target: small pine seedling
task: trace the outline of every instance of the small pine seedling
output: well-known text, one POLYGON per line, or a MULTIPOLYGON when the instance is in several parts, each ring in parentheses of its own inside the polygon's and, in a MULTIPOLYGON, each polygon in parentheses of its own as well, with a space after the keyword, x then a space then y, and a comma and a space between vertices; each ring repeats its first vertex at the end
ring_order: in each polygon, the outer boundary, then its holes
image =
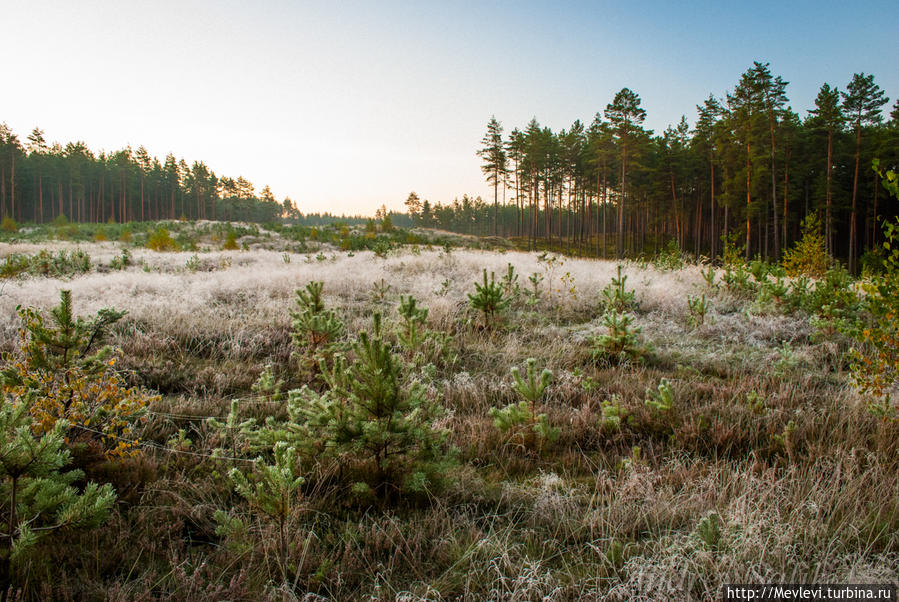
POLYGON ((673 406, 673 391, 669 381, 662 377, 656 391, 647 388, 646 393, 648 398, 644 400, 644 403, 659 412, 665 413, 671 410, 673 406))
POLYGON ((487 270, 483 269, 483 284, 475 283, 476 292, 473 294, 468 294, 469 304, 472 309, 482 312, 484 319, 484 323, 485 327, 490 328, 499 312, 503 311, 509 305, 510 301, 504 294, 502 286, 496 283, 494 274, 491 273, 489 282, 487 276, 487 270))

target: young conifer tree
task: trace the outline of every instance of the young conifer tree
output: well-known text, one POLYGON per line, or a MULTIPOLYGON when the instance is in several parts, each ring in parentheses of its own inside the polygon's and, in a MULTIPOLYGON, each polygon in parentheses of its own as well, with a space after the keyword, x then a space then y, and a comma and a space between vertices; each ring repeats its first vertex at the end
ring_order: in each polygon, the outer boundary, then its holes
POLYGON ((71 292, 63 289, 59 305, 51 310, 48 317, 32 307, 18 310, 22 325, 20 332, 20 353, 5 355, 0 380, 0 387, 5 394, 20 396, 32 390, 38 395, 30 410, 36 422, 35 431, 39 434, 51 431, 59 420, 65 420, 68 428, 67 437, 71 441, 92 441, 102 446, 107 454, 125 454, 132 445, 134 423, 143 416, 145 407, 157 398, 139 387, 127 387, 123 378, 114 370, 115 359, 112 347, 100 346, 110 326, 122 318, 124 312, 102 308, 92 320, 74 316, 71 292))
POLYGON ((88 528, 97 526, 105 521, 116 497, 111 484, 99 486, 91 481, 80 492, 73 484, 84 477, 80 470, 63 472, 71 457, 65 446, 65 435, 68 425, 65 420, 57 420, 49 430, 43 430, 35 436, 39 425, 33 416, 33 409, 38 395, 32 391, 20 396, 5 395, 0 411, 0 514, 0 589, 4 600, 10 587, 17 583, 16 569, 23 564, 39 539, 66 528, 88 528))
POLYGON ((434 420, 442 414, 442 408, 428 396, 424 386, 412 377, 383 335, 380 314, 375 313, 371 332, 362 332, 352 346, 352 362, 338 354, 335 358, 333 368, 324 373, 328 389, 320 395, 307 387, 290 393, 290 405, 301 413, 316 446, 358 477, 353 488, 359 493, 371 490, 382 500, 401 490, 417 491, 438 484, 451 458, 446 449, 447 432, 434 426, 434 420))

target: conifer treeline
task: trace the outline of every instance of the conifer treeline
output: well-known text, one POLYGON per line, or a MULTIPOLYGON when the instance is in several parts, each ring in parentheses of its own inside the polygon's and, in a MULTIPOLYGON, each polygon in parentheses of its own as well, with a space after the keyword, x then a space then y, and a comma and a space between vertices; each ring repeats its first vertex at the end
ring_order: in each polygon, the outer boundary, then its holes
POLYGON ((252 183, 243 178, 218 177, 201 161, 188 166, 186 161, 169 154, 162 163, 142 146, 135 151, 129 148, 109 153, 94 154, 84 142, 48 145, 41 129, 35 128, 24 142, 4 123, 0 123, 0 216, 22 221, 44 223, 62 216, 78 222, 136 221, 185 218, 264 222, 287 217, 298 217, 298 211, 290 200, 277 201, 267 185, 257 194, 252 183))
POLYGON ((788 105, 787 82, 772 74, 768 64, 756 63, 742 75, 733 92, 720 99, 711 96, 697 107, 698 115, 692 130, 685 117, 658 136, 641 127, 646 115, 637 93, 623 88, 589 126, 579 121, 556 134, 533 119, 523 130, 516 128, 505 138, 500 123, 492 117, 478 154, 494 198, 484 202, 479 198, 434 205, 411 195, 406 204, 417 223, 464 232, 526 237, 530 246, 548 243, 575 252, 588 252, 605 256, 651 252, 672 239, 684 250, 713 256, 720 252, 722 233, 730 233, 747 255, 775 259, 799 237, 801 220, 811 212, 820 212, 830 251, 857 269, 860 252, 877 244, 879 218, 895 216, 898 208, 886 198, 870 162, 878 156, 883 167, 895 169, 899 163, 899 102, 895 103, 886 123, 881 113, 889 101, 870 75, 856 74, 842 90, 825 84, 804 120, 788 105))

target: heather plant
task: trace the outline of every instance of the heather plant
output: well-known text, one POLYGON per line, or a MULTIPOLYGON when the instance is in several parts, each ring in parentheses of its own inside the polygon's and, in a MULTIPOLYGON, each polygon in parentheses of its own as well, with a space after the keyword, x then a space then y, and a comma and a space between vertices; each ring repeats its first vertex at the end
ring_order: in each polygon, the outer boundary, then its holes
POLYGON ((19 309, 21 352, 4 356, 5 366, 1 373, 3 393, 21 397, 29 390, 38 394, 35 403, 30 406, 37 434, 49 432, 59 420, 65 420, 68 441, 91 441, 103 447, 107 454, 125 454, 131 449, 134 429, 146 406, 159 398, 138 387, 127 387, 123 378, 113 369, 115 362, 112 347, 98 347, 111 326, 123 317, 124 312, 104 308, 92 319, 74 318, 71 292, 63 289, 59 305, 50 311, 49 321, 35 308, 19 309))
POLYGON ((501 409, 491 407, 489 414, 493 418, 494 426, 504 433, 509 433, 514 441, 525 448, 532 447, 537 438, 541 446, 545 442, 552 442, 559 438, 560 430, 551 426, 545 414, 537 414, 536 407, 543 397, 553 375, 550 370, 545 369, 537 375, 536 358, 529 358, 526 362, 526 374, 524 378, 516 366, 511 371, 514 383, 513 388, 522 399, 518 404, 513 403, 501 409))
POLYGON ((116 498, 113 488, 108 484, 101 486, 89 481, 80 492, 75 484, 83 481, 84 474, 79 470, 65 471, 61 470, 70 462, 70 453, 64 444, 68 425, 65 420, 58 420, 48 430, 35 421, 34 405, 39 395, 33 391, 22 393, 4 393, 4 402, 0 408, 0 487, 4 500, 1 513, 3 546, 0 552, 0 590, 5 598, 12 586, 17 586, 26 580, 19 572, 28 562, 39 540, 65 530, 96 527, 105 521, 116 498))
POLYGON ((494 275, 491 271, 491 276, 489 282, 487 276, 487 270, 483 269, 483 284, 475 283, 475 293, 468 294, 469 304, 471 308, 482 313, 485 327, 490 328, 495 324, 498 314, 508 307, 510 300, 504 295, 502 286, 496 283, 494 275))

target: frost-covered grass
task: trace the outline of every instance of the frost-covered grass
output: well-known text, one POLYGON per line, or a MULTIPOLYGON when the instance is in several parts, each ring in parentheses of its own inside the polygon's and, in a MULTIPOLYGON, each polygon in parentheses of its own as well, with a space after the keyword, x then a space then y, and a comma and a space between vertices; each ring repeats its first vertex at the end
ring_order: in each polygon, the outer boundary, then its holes
MULTIPOLYGON (((134 247, 131 265, 119 270, 105 268, 122 251, 119 243, 79 243, 99 268, 68 280, 30 276, 0 282, 0 339, 4 352, 16 349, 17 305, 49 308, 57 303, 60 289, 72 289, 77 313, 87 316, 106 306, 128 311, 111 341, 122 350, 120 364, 134 382, 158 389, 165 395, 146 426, 144 439, 163 443, 183 428, 198 455, 209 452, 214 440, 202 417, 226 413, 229 398, 251 397, 250 387, 267 363, 291 386, 301 385, 291 354, 290 317, 295 291, 312 280, 323 281, 326 305, 338 310, 352 334, 368 327, 374 310, 395 321, 399 295, 414 295, 429 311, 427 327, 449 334, 456 361, 439 366, 429 385, 449 411, 445 420, 461 461, 449 489, 423 501, 361 508, 336 497, 323 484, 308 493, 294 519, 290 545, 294 583, 281 584, 269 543, 250 549, 231 548, 216 535, 212 513, 241 504, 221 481, 219 465, 199 457, 150 453, 126 465, 92 467, 92 477, 113 481, 123 501, 114 520, 91 536, 74 536, 34 568, 37 582, 60 562, 68 578, 34 591, 36 596, 136 600, 148 590, 158 599, 305 599, 690 600, 717 598, 724 582, 896 582, 899 559, 899 425, 874 418, 846 380, 843 340, 819 338, 807 315, 765 308, 706 285, 698 265, 667 272, 626 262, 627 288, 636 292, 635 322, 646 350, 642 360, 617 363, 593 360, 591 338, 603 331, 600 293, 616 274, 616 262, 565 258, 553 263, 532 254, 410 248, 380 257, 367 250, 350 254, 331 248, 305 254, 263 250, 159 253, 134 247), (555 373, 542 410, 562 431, 558 441, 540 452, 521 450, 495 429, 487 410, 515 401, 509 370, 532 356, 555 373), (539 301, 529 303, 523 291, 497 327, 486 330, 466 301, 485 268, 500 280, 512 264, 521 290, 531 290, 529 275, 540 275, 539 301), (662 413, 643 402, 664 377, 672 383, 674 407, 662 413), (703 325, 690 325, 686 297, 707 294, 711 306, 703 325), (624 415, 620 428, 603 425, 603 405, 615 396, 624 415)), ((37 253, 45 245, 0 245, 0 253, 37 253)), ((75 243, 52 243, 53 251, 75 248, 75 243)))

